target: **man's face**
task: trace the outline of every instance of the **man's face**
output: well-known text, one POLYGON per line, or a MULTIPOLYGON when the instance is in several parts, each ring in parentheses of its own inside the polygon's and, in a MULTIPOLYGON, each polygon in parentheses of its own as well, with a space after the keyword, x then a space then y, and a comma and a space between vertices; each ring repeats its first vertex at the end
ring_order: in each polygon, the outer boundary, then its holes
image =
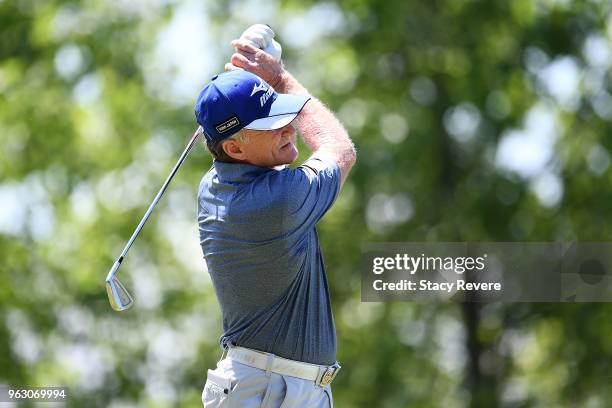
POLYGON ((291 123, 282 128, 268 131, 261 131, 245 129, 241 131, 248 137, 248 141, 244 142, 240 140, 232 140, 225 143, 225 147, 228 154, 236 159, 255 165, 263 167, 272 167, 280 165, 289 164, 296 160, 298 153, 296 142, 296 130, 291 123))

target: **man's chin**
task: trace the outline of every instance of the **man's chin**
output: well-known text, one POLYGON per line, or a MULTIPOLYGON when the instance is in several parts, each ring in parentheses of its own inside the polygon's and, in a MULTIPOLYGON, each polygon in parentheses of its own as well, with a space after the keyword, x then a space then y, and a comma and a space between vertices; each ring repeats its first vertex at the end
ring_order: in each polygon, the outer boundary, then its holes
POLYGON ((298 156, 298 155, 297 151, 294 156, 286 163, 288 165, 293 163, 297 160, 298 156))
POLYGON ((290 155, 287 155, 287 156, 283 158, 282 163, 278 163, 280 164, 287 165, 291 164, 297 160, 299 154, 296 148, 294 148, 290 155))

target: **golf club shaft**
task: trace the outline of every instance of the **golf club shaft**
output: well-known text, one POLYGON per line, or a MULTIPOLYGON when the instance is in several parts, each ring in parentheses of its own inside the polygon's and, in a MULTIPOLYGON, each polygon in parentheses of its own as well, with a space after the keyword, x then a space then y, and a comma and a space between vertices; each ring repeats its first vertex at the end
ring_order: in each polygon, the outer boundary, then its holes
POLYGON ((150 215, 161 198, 173 178, 195 144, 202 131, 201 127, 199 127, 194 134, 169 175, 146 212, 129 240, 120 255, 111 268, 107 277, 107 279, 113 276, 119 267, 134 241, 144 226, 150 215))

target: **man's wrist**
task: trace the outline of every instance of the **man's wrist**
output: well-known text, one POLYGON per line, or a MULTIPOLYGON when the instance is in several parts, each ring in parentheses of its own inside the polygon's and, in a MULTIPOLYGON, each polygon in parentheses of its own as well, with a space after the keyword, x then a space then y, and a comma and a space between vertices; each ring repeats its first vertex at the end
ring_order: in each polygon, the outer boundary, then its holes
POLYGON ((309 95, 307 90, 287 71, 283 69, 281 73, 277 77, 273 84, 271 83, 272 86, 277 92, 282 93, 294 94, 305 95, 309 95))
POLYGON ((288 72, 283 69, 280 72, 270 84, 276 91, 282 93, 286 93, 288 79, 289 76, 288 72))

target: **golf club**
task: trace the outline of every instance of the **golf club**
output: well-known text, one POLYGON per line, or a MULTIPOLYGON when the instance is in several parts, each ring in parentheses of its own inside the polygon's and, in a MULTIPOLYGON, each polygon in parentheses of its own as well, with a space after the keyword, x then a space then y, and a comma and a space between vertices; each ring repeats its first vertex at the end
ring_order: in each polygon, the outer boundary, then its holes
POLYGON ((120 255, 111 268, 106 279, 106 288, 110 304, 113 309, 117 311, 122 311, 131 307, 134 301, 133 298, 122 283, 116 278, 116 273, 135 239, 141 231, 153 210, 161 198, 172 179, 180 167, 195 144, 199 136, 203 134, 203 127, 198 127, 179 159, 136 228, 120 255))

